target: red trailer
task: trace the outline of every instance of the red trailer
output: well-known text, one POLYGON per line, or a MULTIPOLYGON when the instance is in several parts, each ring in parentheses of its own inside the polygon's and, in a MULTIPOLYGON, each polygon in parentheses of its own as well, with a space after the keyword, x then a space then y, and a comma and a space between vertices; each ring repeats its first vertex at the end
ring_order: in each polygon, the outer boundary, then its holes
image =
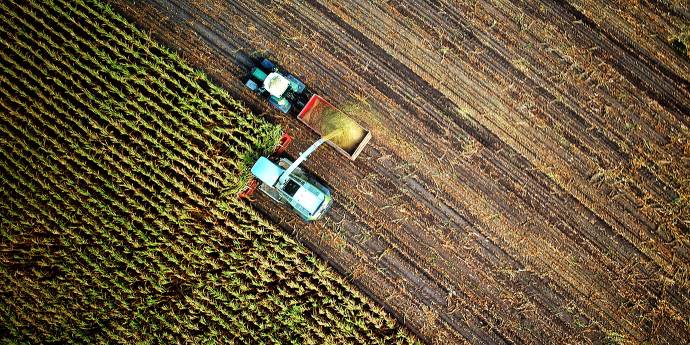
MULTIPOLYGON (((303 109, 299 113, 297 118, 315 132, 321 136, 328 135, 322 131, 325 115, 328 114, 337 114, 337 117, 351 119, 346 113, 338 109, 319 95, 313 95, 303 109)), ((352 125, 359 127, 358 133, 359 138, 352 138, 352 142, 345 146, 339 146, 331 141, 327 143, 339 152, 354 161, 372 137, 369 130, 358 125, 354 120, 350 120, 352 125)))

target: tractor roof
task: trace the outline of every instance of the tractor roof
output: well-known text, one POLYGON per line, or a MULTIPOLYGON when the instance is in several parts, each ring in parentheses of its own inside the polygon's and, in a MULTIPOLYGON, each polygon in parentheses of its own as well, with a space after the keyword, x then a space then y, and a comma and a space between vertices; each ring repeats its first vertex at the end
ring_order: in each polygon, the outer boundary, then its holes
POLYGON ((264 80, 264 88, 272 95, 279 98, 283 95, 290 85, 290 81, 285 77, 279 73, 271 72, 264 80))

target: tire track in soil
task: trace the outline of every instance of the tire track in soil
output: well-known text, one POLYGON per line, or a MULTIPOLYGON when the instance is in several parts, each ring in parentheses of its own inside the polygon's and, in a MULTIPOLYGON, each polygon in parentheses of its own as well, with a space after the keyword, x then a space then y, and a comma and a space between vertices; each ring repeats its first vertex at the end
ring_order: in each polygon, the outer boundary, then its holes
MULTIPOLYGON (((508 126, 480 113, 489 111, 526 121, 532 120, 520 111, 509 114, 516 91, 501 88, 503 80, 528 81, 528 86, 518 90, 539 101, 544 96, 555 100, 559 91, 533 75, 526 75, 506 54, 512 46, 497 51, 503 35, 495 36, 496 44, 485 45, 491 32, 457 10, 451 20, 439 20, 447 29, 460 23, 467 36, 482 35, 454 45, 453 55, 482 46, 490 52, 475 64, 455 60, 445 68, 452 78, 463 81, 464 89, 452 92, 441 84, 433 53, 425 58, 396 51, 381 37, 375 37, 374 28, 396 28, 414 35, 404 39, 412 45, 433 31, 421 21, 400 23, 381 20, 367 27, 346 23, 357 3, 341 5, 313 2, 298 9, 289 4, 268 7, 256 2, 229 4, 215 2, 193 3, 160 0, 146 4, 115 2, 128 16, 218 79, 232 94, 247 101, 252 108, 262 113, 269 108, 243 90, 236 78, 243 70, 231 64, 235 48, 250 51, 264 46, 292 71, 303 75, 306 82, 339 105, 364 91, 379 114, 380 119, 359 119, 373 127, 374 140, 355 165, 327 150, 315 153, 306 166, 336 188, 336 206, 325 222, 304 226, 289 213, 260 197, 256 205, 287 231, 332 263, 337 270, 352 277, 354 283, 425 339, 441 342, 477 341, 494 343, 598 340, 611 328, 636 339, 644 339, 651 327, 627 326, 632 320, 617 307, 631 301, 624 283, 614 281, 628 260, 649 259, 636 242, 619 234, 629 224, 648 232, 647 238, 654 238, 653 221, 640 213, 628 193, 627 207, 633 220, 618 218, 616 213, 602 214, 601 191, 582 195, 570 185, 557 182, 535 159, 543 150, 519 143, 524 134, 512 135, 508 126), (458 136, 479 142, 479 151, 467 159, 458 136), (492 79, 487 81, 477 76, 483 65, 492 65, 492 79), (244 24, 255 25, 256 31, 245 25, 246 38, 234 33, 244 24), (471 117, 457 115, 459 107, 470 107, 471 117), (560 255, 576 260, 575 264, 561 263, 560 255), (539 246, 554 247, 551 254, 539 246), (389 86, 384 80, 398 80, 389 86), (169 15, 172 21, 159 20, 169 15)), ((566 120, 589 110, 583 99, 574 96, 570 104, 554 109, 546 105, 540 115, 552 125, 569 125, 566 120)), ((579 185, 590 185, 591 168, 602 164, 564 150, 548 150, 556 161, 575 160, 586 163, 574 166, 579 185)), ((293 120, 277 117, 298 138, 290 152, 293 156, 316 138, 293 120)), ((574 142, 592 143, 582 128, 602 120, 578 116, 578 126, 567 127, 574 142)), ((598 160, 605 162, 628 155, 614 139, 598 160)), ((418 3, 417 14, 431 21, 440 19, 435 4, 418 3)), ((671 307, 687 313, 687 294, 670 292, 671 307)), ((552 131, 527 128, 524 132, 557 143, 552 131)), ((615 133, 603 130, 589 150, 599 149, 615 133)), ((653 278, 658 265, 632 269, 641 277, 653 278)), ((653 284, 638 285, 651 297, 661 289, 653 284)), ((665 334, 672 341, 684 334, 665 334)), ((532 60, 528 50, 517 51, 532 60)), ((499 12, 500 16, 510 19, 510 13, 499 12)), ((426 47, 415 48, 422 54, 426 47)))

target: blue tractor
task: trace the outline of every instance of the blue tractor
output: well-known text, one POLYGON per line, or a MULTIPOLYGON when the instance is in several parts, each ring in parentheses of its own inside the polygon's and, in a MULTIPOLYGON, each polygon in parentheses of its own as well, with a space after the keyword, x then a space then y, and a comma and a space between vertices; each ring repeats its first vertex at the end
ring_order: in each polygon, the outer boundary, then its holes
POLYGON ((287 114, 290 110, 294 109, 298 112, 304 108, 313 94, 306 87, 304 83, 294 76, 284 71, 268 59, 263 58, 252 67, 245 81, 245 86, 261 96, 267 98, 270 104, 282 112, 287 114))

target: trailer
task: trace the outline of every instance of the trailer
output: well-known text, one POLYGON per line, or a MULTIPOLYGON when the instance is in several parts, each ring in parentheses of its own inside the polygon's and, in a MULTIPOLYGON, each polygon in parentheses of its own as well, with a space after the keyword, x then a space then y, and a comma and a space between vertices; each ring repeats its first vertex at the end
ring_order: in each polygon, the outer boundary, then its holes
MULTIPOLYGON (((297 119, 303 123, 313 131, 322 136, 329 134, 327 133, 322 133, 321 128, 324 128, 325 117, 329 114, 334 114, 340 118, 347 118, 352 119, 346 113, 340 110, 318 95, 314 94, 297 116, 297 119)), ((351 120, 353 124, 359 127, 355 138, 353 138, 351 143, 338 145, 332 141, 328 141, 328 144, 334 148, 338 152, 349 158, 350 160, 354 161, 365 147, 371 138, 370 131, 351 120)))

